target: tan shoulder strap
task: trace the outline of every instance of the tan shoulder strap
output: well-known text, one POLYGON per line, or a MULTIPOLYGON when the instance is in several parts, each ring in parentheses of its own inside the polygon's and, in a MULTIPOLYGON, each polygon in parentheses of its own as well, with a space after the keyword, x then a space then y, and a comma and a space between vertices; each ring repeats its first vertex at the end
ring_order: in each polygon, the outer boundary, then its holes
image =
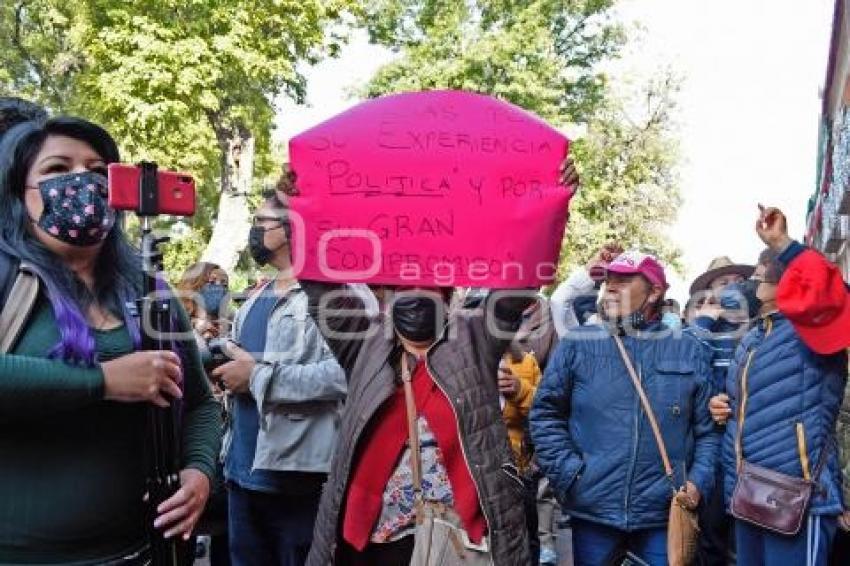
POLYGON ((674 474, 662 436, 654 412, 641 384, 630 357, 620 337, 615 334, 611 334, 619 350, 621 356, 650 423, 663 463, 666 476, 673 482, 674 474))
POLYGON ((421 502, 422 494, 422 467, 419 436, 418 431, 418 418, 412 386, 412 377, 409 368, 407 351, 402 350, 401 357, 402 380, 404 390, 407 415, 407 421, 409 441, 411 453, 411 463, 413 480, 414 498, 415 502, 421 502))
POLYGON ((8 353, 16 342, 37 298, 39 290, 39 282, 37 276, 28 268, 27 264, 22 262, 19 267, 18 273, 9 294, 0 312, 0 353, 8 353))

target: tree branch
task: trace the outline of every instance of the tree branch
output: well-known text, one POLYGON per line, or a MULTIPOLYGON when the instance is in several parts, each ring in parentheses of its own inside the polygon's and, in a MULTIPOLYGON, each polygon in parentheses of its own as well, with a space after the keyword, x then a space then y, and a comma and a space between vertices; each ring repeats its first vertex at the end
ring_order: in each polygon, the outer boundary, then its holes
POLYGON ((23 19, 23 14, 26 7, 26 2, 19 2, 15 8, 15 22, 14 33, 12 39, 12 43, 25 63, 30 69, 38 84, 38 88, 42 90, 49 84, 49 89, 56 93, 55 87, 48 78, 42 66, 38 62, 29 52, 23 44, 22 29, 24 24, 23 19))

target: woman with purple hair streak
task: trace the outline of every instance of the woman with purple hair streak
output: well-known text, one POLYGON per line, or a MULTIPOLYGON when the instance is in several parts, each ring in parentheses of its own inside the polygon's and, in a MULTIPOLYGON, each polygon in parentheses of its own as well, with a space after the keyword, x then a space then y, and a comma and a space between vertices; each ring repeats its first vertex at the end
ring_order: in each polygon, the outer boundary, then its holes
MULTIPOLYGON (((140 331, 127 306, 141 294, 142 272, 138 252, 129 245, 122 230, 120 214, 107 205, 106 165, 119 160, 117 146, 105 129, 80 119, 68 117, 24 122, 7 131, 0 145, 0 252, 10 256, 13 265, 26 261, 38 275, 41 292, 12 350, 0 359, 0 563, 146 564, 145 462, 144 453, 148 402, 165 407, 173 397, 183 403, 181 490, 158 508, 154 524, 169 536, 188 538, 206 503, 219 444, 220 414, 208 386, 192 336, 174 342, 174 352, 139 351, 140 331)), ((177 300, 172 302, 178 327, 190 328, 177 300)), ((0 272, 0 282, 12 275, 0 272)))

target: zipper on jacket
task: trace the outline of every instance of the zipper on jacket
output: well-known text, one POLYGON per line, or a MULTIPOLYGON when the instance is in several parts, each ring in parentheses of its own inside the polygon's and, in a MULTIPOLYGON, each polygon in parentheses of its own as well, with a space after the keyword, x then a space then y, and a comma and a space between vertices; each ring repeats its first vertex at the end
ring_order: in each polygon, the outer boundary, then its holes
POLYGON ((741 398, 739 410, 738 429, 736 448, 737 469, 740 470, 741 465, 743 458, 743 451, 742 447, 743 439, 743 432, 745 420, 746 408, 748 400, 748 379, 750 367, 757 349, 754 349, 749 352, 741 377, 741 398))
POLYGON ((636 405, 634 415, 634 430, 632 448, 632 453, 629 466, 629 472, 625 488, 624 505, 624 516, 626 529, 627 531, 630 520, 629 514, 630 508, 629 502, 631 491, 631 485, 634 473, 634 466, 637 455, 637 450, 639 434, 638 432, 639 422, 639 409, 636 405))
MULTIPOLYGON (((626 530, 628 529, 630 521, 629 515, 631 488, 637 455, 639 437, 640 415, 641 405, 639 397, 635 391, 635 409, 633 413, 634 419, 632 450, 625 489, 624 506, 624 517, 626 530)), ((637 371, 639 380, 642 384, 642 365, 638 361, 637 371)), ((637 359, 633 352, 629 352, 633 359, 637 359)))
POLYGON ((803 422, 798 422, 796 425, 796 430, 799 456, 802 470, 802 475, 805 480, 811 480, 810 469, 810 465, 808 456, 808 452, 804 426, 803 422))
MULTIPOLYGON (((741 376, 740 393, 741 399, 739 409, 738 427, 736 445, 736 468, 739 472, 743 460, 743 437, 746 412, 746 408, 748 400, 748 378, 751 365, 758 348, 758 346, 750 350, 741 376)), ((764 318, 765 326, 765 334, 763 340, 766 340, 771 333, 773 328, 773 321, 769 316, 764 318)))
MULTIPOLYGON (((433 347, 437 345, 443 337, 442 336, 427 349, 424 356, 426 368, 434 382, 446 398, 452 410, 455 420, 456 427, 463 457, 468 470, 473 480, 473 484, 477 494, 481 511, 487 525, 490 536, 489 546, 490 552, 490 564, 493 565, 492 536, 491 523, 486 511, 486 508, 476 478, 470 465, 465 444, 465 440, 461 430, 457 412, 453 400, 447 393, 431 368, 428 355, 433 347)), ((402 354, 405 355, 404 349, 402 354)))

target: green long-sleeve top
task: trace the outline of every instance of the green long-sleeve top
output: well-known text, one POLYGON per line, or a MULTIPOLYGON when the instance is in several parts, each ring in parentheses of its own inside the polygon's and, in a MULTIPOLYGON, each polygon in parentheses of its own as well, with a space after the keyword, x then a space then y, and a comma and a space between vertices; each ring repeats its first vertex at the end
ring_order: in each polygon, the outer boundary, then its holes
MULTIPOLYGON (((59 341, 59 332, 48 300, 40 298, 12 354, 0 355, 0 563, 98 563, 136 549, 146 540, 144 501, 145 477, 144 454, 147 404, 104 401, 104 379, 101 367, 83 368, 48 359, 46 353, 59 341)), ((220 439, 220 413, 206 380, 193 339, 180 343, 184 367, 183 466, 197 469, 213 478, 220 439)), ((101 363, 125 355, 133 350, 130 334, 124 326, 113 330, 95 331, 96 347, 101 363)))

